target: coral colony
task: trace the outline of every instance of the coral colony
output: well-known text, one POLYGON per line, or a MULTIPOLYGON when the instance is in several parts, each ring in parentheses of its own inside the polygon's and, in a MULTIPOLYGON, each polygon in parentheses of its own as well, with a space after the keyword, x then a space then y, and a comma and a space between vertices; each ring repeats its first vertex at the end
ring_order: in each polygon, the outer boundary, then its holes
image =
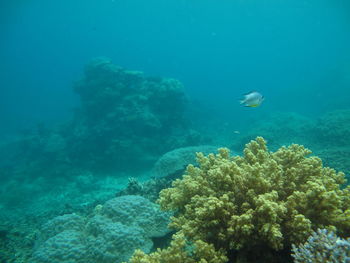
MULTIPOLYGON (((312 153, 308 149, 296 144, 278 149, 276 152, 269 152, 264 139, 260 137, 246 145, 243 157, 230 155, 229 149, 219 148, 219 153, 206 156, 198 154, 199 167, 189 165, 183 178, 175 180, 172 188, 161 190, 159 202, 163 210, 176 211, 169 226, 177 231, 169 247, 147 255, 138 250, 130 261, 131 263, 152 262, 176 262, 173 258, 178 257, 179 262, 202 262, 223 263, 228 261, 227 256, 234 258, 239 262, 271 262, 272 257, 278 257, 278 252, 305 241, 314 229, 324 228, 335 231, 343 236, 350 236, 350 186, 343 189, 339 186, 345 183, 344 174, 323 166, 321 160, 315 156, 307 157, 312 153), (262 253, 265 257, 252 259, 252 255, 262 253), (188 250, 188 244, 194 248, 188 250)), ((311 262, 317 250, 309 249, 306 255, 305 249, 295 250, 297 262, 311 262), (301 261, 302 255, 310 261, 301 261)), ((349 255, 349 248, 344 241, 340 241, 346 245, 337 247, 337 254, 349 255)), ((325 257, 322 262, 346 262, 344 261, 327 261, 325 257)))

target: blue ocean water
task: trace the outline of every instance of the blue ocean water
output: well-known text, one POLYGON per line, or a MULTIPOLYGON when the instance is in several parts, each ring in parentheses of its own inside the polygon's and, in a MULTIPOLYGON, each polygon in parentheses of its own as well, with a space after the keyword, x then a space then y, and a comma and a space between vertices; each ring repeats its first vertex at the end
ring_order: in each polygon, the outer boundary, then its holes
POLYGON ((258 135, 266 137, 274 150, 284 144, 303 143, 324 159, 325 164, 348 174, 350 170, 350 105, 350 2, 346 0, 221 0, 99 0, 54 1, 50 0, 16 0, 0 2, 0 155, 2 160, 0 213, 4 223, 0 223, 0 249, 6 249, 8 255, 15 249, 26 252, 16 259, 0 258, 4 262, 18 262, 29 257, 31 244, 21 247, 18 240, 4 241, 1 235, 10 235, 13 228, 27 235, 23 222, 31 218, 30 231, 37 231, 38 223, 66 212, 81 212, 107 200, 124 187, 132 175, 141 180, 149 179, 153 163, 166 152, 187 146, 206 144, 226 146, 239 153, 248 141, 258 135), (261 106, 256 108, 242 107, 238 102, 248 91, 259 91, 266 97, 261 106), (137 88, 120 101, 115 94, 102 91, 99 87, 115 89, 116 82, 127 85, 127 78, 137 88), (172 78, 181 82, 184 88, 181 94, 170 92, 181 84, 165 84, 165 95, 151 85, 162 87, 163 82, 157 78, 172 78), (100 71, 114 72, 114 65, 124 68, 110 78, 99 77, 100 71), (141 91, 137 91, 138 81, 154 83, 141 91), (143 78, 127 70, 144 72, 143 78), (89 62, 96 57, 106 57, 100 61, 89 62))
POLYGON ((106 56, 125 68, 141 70, 149 74, 176 78, 183 82, 189 95, 196 99, 205 99, 207 103, 237 118, 245 118, 246 111, 236 105, 243 93, 253 90, 260 90, 266 96, 266 105, 260 111, 289 110, 309 114, 340 107, 347 108, 348 83, 342 77, 349 72, 349 4, 347 0, 325 1, 222 1, 218 4, 214 1, 146 1, 65 1, 20 1, 1 2, 1 80, 2 92, 1 101, 3 125, 2 130, 16 129, 36 121, 58 119, 69 116, 68 110, 75 106, 77 101, 71 91, 71 83, 79 77, 81 70, 88 60, 97 56, 106 56))

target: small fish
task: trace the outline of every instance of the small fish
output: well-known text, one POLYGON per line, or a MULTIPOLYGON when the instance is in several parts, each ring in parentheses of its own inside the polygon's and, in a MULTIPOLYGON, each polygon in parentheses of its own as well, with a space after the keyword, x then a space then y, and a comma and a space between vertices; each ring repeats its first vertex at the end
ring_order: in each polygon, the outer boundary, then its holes
POLYGON ((264 96, 262 96, 259 92, 255 91, 253 91, 246 94, 244 94, 244 99, 240 101, 240 104, 244 104, 245 107, 257 107, 261 105, 261 104, 264 100, 264 96))

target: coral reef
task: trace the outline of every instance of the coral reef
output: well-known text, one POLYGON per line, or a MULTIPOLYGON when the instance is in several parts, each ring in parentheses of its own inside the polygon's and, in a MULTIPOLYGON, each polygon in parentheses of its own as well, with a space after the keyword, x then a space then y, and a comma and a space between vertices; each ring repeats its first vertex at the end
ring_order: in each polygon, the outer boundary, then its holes
POLYGON ((27 133, 21 137, 15 142, 13 144, 15 151, 12 155, 12 163, 16 163, 12 167, 12 173, 16 173, 20 175, 25 172, 25 177, 37 177, 39 173, 41 176, 52 177, 62 176, 71 169, 71 163, 68 154, 67 136, 64 135, 63 128, 58 126, 49 128, 43 125, 39 125, 36 130, 27 133))
MULTIPOLYGON (((12 235, 19 218, 32 224, 28 228, 33 232, 45 221, 55 216, 73 212, 84 213, 97 203, 102 203, 112 197, 116 190, 122 187, 129 176, 139 175, 139 171, 151 168, 156 160, 164 153, 175 148, 199 144, 201 139, 198 133, 192 129, 187 114, 187 100, 180 82, 173 79, 148 77, 139 72, 128 71, 114 65, 108 59, 96 59, 87 65, 83 78, 74 85, 74 89, 82 100, 71 121, 49 125, 41 123, 31 130, 24 131, 9 142, 0 145, 0 177, 2 181, 0 189, 0 217, 4 216, 9 224, 8 230, 10 234, 0 240, 0 245, 4 252, 0 256, 1 260, 8 262, 13 254, 20 255, 22 250, 18 236, 26 236, 27 232, 12 235), (13 252, 17 247, 18 251, 13 252)), ((162 186, 158 183, 158 190, 151 192, 150 200, 155 200, 162 186)), ((27 257, 23 261, 28 262, 27 257)))
POLYGON ((75 263, 80 262, 95 262, 108 263, 125 261, 129 259, 135 249, 139 248, 145 252, 149 252, 153 246, 152 238, 165 236, 169 231, 167 225, 169 222, 169 214, 164 212, 159 211, 157 205, 140 196, 122 196, 108 201, 103 205, 97 205, 94 212, 90 217, 86 217, 74 214, 70 214, 57 217, 49 221, 43 226, 36 244, 31 262, 36 263, 41 263, 48 262, 52 263, 59 262, 75 263))
POLYGON ((304 145, 309 145, 314 147, 312 138, 314 134, 313 131, 315 124, 314 120, 311 119, 293 112, 276 112, 252 121, 252 126, 248 131, 240 133, 239 135, 235 135, 234 142, 231 148, 240 151, 244 147, 245 143, 259 136, 263 137, 268 142, 271 149, 275 150, 284 145, 288 145, 292 143, 296 143, 304 145))
POLYGON ((26 221, 20 216, 16 219, 22 221, 15 224, 14 225, 13 220, 10 223, 0 212, 0 252, 0 262, 13 263, 27 263, 31 255, 35 237, 35 228, 33 227, 34 223, 29 220, 26 221))
POLYGON ((11 158, 16 164, 17 170, 25 171, 26 175, 31 174, 35 176, 43 173, 48 177, 62 177, 72 167, 96 171, 100 173, 121 172, 149 169, 162 154, 176 148, 201 144, 201 136, 191 128, 186 109, 188 101, 183 90, 183 85, 175 79, 165 78, 147 77, 141 72, 129 71, 115 65, 108 59, 99 58, 91 61, 86 67, 83 78, 73 86, 75 92, 79 95, 81 103, 71 120, 49 128, 41 123, 33 131, 25 133, 16 143, 11 144, 15 150, 11 158))
POLYGON ((74 162, 103 170, 110 168, 127 169, 139 169, 154 162, 163 153, 178 147, 197 144, 200 139, 198 134, 190 129, 188 120, 185 115, 187 100, 184 94, 182 84, 174 79, 145 77, 142 72, 128 71, 114 65, 107 59, 100 58, 92 61, 86 66, 84 77, 73 88, 81 98, 81 106, 69 128, 73 135, 68 137, 70 159, 74 162), (133 165, 128 161, 132 159, 133 165))
POLYGON ((317 231, 312 233, 305 243, 298 246, 293 245, 293 255, 295 263, 345 263, 350 262, 350 238, 346 239, 347 240, 337 237, 334 232, 330 232, 325 229, 318 229, 317 231))
POLYGON ((331 167, 333 167, 337 170, 344 172, 348 181, 350 180, 350 147, 323 147, 325 148, 315 150, 315 152, 323 161, 324 165, 331 167))
MULTIPOLYGON (((200 241, 214 249, 225 251, 230 260, 252 262, 247 255, 267 255, 263 252, 284 248, 289 252, 290 244, 306 238, 310 231, 319 227, 334 230, 342 237, 348 235, 348 190, 335 187, 343 182, 342 175, 322 166, 329 166, 350 176, 349 110, 332 111, 315 120, 292 113, 273 113, 269 118, 259 118, 257 114, 240 118, 232 117, 232 122, 220 117, 211 109, 203 113, 198 102, 192 103, 193 113, 191 118, 187 109, 188 103, 180 82, 172 79, 149 77, 140 72, 126 70, 113 64, 109 59, 92 60, 86 67, 82 79, 74 84, 74 89, 82 101, 72 120, 61 124, 49 126, 39 123, 34 131, 27 131, 0 145, 0 177, 2 181, 0 189, 0 251, 0 262, 27 262, 35 237, 34 232, 49 218, 68 213, 78 213, 86 224, 83 231, 68 227, 54 234, 43 234, 35 249, 37 254, 59 256, 62 251, 51 251, 53 244, 62 245, 65 240, 72 246, 84 239, 85 245, 79 242, 82 253, 85 249, 94 250, 84 246, 92 243, 83 233, 95 233, 99 240, 109 245, 118 235, 128 241, 128 234, 135 233, 135 240, 143 240, 137 246, 147 251, 152 247, 152 239, 144 239, 140 226, 123 227, 124 223, 110 219, 105 213, 90 217, 86 216, 98 203, 103 203, 125 184, 128 177, 141 175, 143 180, 149 175, 157 177, 141 183, 139 178, 130 179, 128 186, 116 195, 139 195, 153 201, 157 199, 161 190, 170 186, 172 180, 183 175, 187 163, 194 163, 194 152, 202 151, 205 155, 215 150, 209 146, 186 147, 205 144, 221 145, 233 142, 233 149, 241 151, 243 143, 261 134, 269 143, 270 149, 276 150, 282 145, 298 143, 311 147, 320 160, 315 157, 300 157, 299 162, 293 159, 297 152, 309 153, 298 146, 282 148, 275 153, 270 153, 260 148, 255 155, 259 162, 251 164, 248 156, 240 157, 225 157, 228 150, 220 150, 219 155, 200 156, 200 162, 215 163, 207 168, 190 166, 186 176, 195 178, 194 174, 199 173, 198 180, 189 179, 188 193, 179 191, 168 196, 170 202, 161 201, 165 209, 174 209, 177 213, 172 226, 182 230, 183 239, 176 235, 176 242, 185 242, 186 260, 193 260, 191 252, 195 249, 195 243, 200 241), (243 129, 250 123, 253 128, 247 131, 243 129), (234 207, 226 207, 228 199, 234 207), (267 169, 276 169, 278 176, 267 169), (214 213, 225 215, 218 219, 214 213), (192 130, 196 122, 196 130, 192 130)), ((107 254, 108 248, 101 245, 100 249, 107 254)), ((159 237, 154 243, 166 240, 159 237)), ((80 257, 87 257, 85 251, 80 257)))
POLYGON ((314 128, 314 137, 317 141, 321 142, 324 147, 346 147, 344 146, 350 147, 350 142, 348 139, 350 136, 350 110, 337 110, 335 111, 331 111, 319 118, 314 128))
POLYGON ((349 159, 350 153, 350 143, 348 139, 350 135, 350 110, 337 110, 335 111, 331 111, 327 113, 318 119, 313 129, 313 134, 312 138, 315 142, 315 152, 323 159, 326 164, 344 172, 349 179, 350 173, 350 163, 349 159))
POLYGON ((293 144, 288 147, 282 147, 275 152, 268 152, 264 138, 258 137, 255 141, 251 141, 244 150, 244 156, 231 157, 228 149, 224 148, 219 149, 219 153, 206 156, 198 154, 199 167, 189 165, 183 178, 175 181, 172 188, 161 191, 159 202, 163 209, 175 211, 176 215, 172 219, 170 226, 184 234, 190 241, 195 242, 200 240, 213 245, 219 251, 224 250, 229 254, 243 261, 244 255, 253 254, 258 250, 264 250, 265 256, 285 248, 289 249, 292 243, 304 242, 312 231, 318 228, 325 228, 336 232, 342 236, 348 236, 350 232, 350 187, 341 188, 345 181, 343 172, 336 173, 332 168, 323 167, 321 159, 313 156, 308 157, 312 152, 300 145, 293 144))

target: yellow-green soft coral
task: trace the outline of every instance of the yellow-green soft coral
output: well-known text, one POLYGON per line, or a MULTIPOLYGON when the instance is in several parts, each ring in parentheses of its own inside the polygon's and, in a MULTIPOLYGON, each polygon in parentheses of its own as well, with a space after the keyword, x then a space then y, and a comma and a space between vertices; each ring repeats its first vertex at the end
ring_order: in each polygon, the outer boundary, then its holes
POLYGON ((259 246, 265 246, 275 250, 279 250, 290 247, 292 243, 296 244, 305 241, 312 231, 318 228, 325 228, 335 231, 342 236, 350 236, 350 188, 341 189, 341 185, 345 183, 344 174, 322 166, 322 161, 316 157, 308 157, 312 152, 302 146, 294 144, 288 147, 283 147, 275 152, 268 152, 264 138, 258 137, 255 141, 251 141, 245 148, 243 157, 231 157, 228 149, 224 148, 219 149, 219 153, 206 156, 198 154, 199 167, 189 165, 183 178, 175 181, 172 188, 166 189, 161 192, 159 202, 163 209, 178 211, 172 219, 171 227, 181 231, 192 242, 201 241, 214 245, 215 249, 234 250, 247 250, 259 246))
POLYGON ((187 241, 183 234, 179 232, 180 233, 174 234, 173 239, 169 247, 165 249, 159 249, 149 255, 145 254, 142 250, 137 250, 132 257, 129 262, 132 263, 197 263, 225 263, 227 259, 222 250, 216 251, 213 245, 200 240, 197 241, 192 244, 191 248, 187 248, 188 246, 187 241))

